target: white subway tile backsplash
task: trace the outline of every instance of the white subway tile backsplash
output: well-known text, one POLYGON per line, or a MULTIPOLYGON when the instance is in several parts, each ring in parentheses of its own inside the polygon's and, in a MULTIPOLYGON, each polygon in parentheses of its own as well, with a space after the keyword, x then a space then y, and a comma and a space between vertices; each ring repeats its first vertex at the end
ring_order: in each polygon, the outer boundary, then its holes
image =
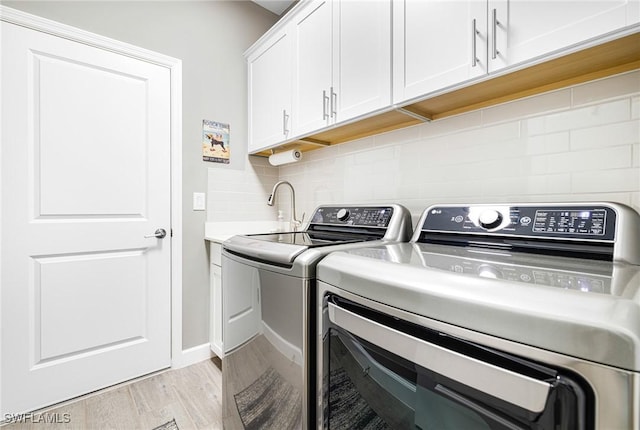
POLYGON ((640 142, 640 122, 636 121, 626 121, 624 122, 604 125, 576 130, 571 131, 571 149, 575 150, 631 144, 636 144, 640 142))
POLYGON ((474 111, 450 117, 443 120, 437 120, 432 122, 428 122, 418 126, 420 131, 420 138, 424 138, 454 134, 455 134, 465 130, 482 127, 482 111, 474 111))
MULTIPOLYGON (((276 180, 289 180, 296 190, 298 216, 305 212, 308 218, 318 205, 378 202, 397 202, 411 209, 415 223, 425 207, 439 203, 524 202, 544 201, 552 202, 597 200, 622 202, 640 210, 640 91, 637 84, 640 71, 629 73, 480 110, 305 153, 300 162, 275 168, 264 158, 251 161, 245 170, 209 169, 208 220, 252 220, 275 219, 276 209, 266 206, 268 196, 276 180)), ((289 217, 289 191, 283 189, 276 205, 289 217)))
POLYGON ((628 120, 630 119, 630 99, 624 99, 602 104, 575 109, 568 110, 564 112, 547 115, 529 120, 529 134, 531 135, 552 133, 562 131, 589 127, 628 120))
POLYGON ((562 173, 556 174, 534 176, 527 177, 526 190, 520 194, 533 195, 539 194, 546 195, 560 194, 564 195, 571 192, 571 175, 568 173, 562 173))
POLYGON ((631 167, 632 156, 631 145, 624 146, 612 147, 548 155, 547 158, 547 173, 571 172, 590 171, 605 169, 614 169, 631 167))
POLYGON ((570 146, 570 132, 560 132, 558 133, 554 133, 535 136, 529 136, 524 139, 522 143, 525 148, 525 152, 529 155, 548 154, 565 152, 569 150, 570 146))
POLYGON ((482 118, 485 125, 510 121, 514 119, 523 118, 534 115, 539 115, 540 112, 553 112, 570 108, 571 104, 571 90, 565 89, 510 102, 487 108, 482 111, 482 118))
POLYGON ((422 183, 421 192, 425 199, 432 199, 436 202, 449 202, 453 200, 461 201, 477 199, 482 195, 483 185, 481 181, 475 180, 462 180, 458 178, 453 178, 448 181, 435 183, 431 182, 426 182, 422 183))
POLYGON ((628 168, 630 169, 621 169, 599 170, 573 173, 572 178, 572 192, 579 193, 585 193, 628 192, 637 192, 640 188, 640 173, 639 169, 628 168))
POLYGON ((636 70, 616 76, 615 78, 606 78, 593 81, 573 87, 572 91, 573 95, 573 106, 575 107, 587 104, 600 103, 615 98, 626 96, 631 96, 640 92, 640 71, 636 70))
POLYGON ((357 166, 365 166, 375 164, 383 164, 390 161, 395 159, 395 151, 394 147, 383 147, 381 148, 376 148, 366 151, 362 151, 355 153, 352 159, 353 164, 357 166))
POLYGON ((420 137, 420 130, 419 126, 412 126, 406 128, 373 136, 373 140, 376 146, 380 146, 390 144, 399 144, 401 143, 406 144, 406 143, 418 140, 420 137))

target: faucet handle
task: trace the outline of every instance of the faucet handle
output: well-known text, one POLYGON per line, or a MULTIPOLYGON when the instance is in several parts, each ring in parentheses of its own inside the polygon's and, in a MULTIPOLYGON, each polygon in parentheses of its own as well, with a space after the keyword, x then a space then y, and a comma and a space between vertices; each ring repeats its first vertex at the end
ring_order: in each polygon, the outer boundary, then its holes
POLYGON ((303 223, 305 215, 303 212, 302 217, 300 220, 298 220, 294 218, 293 219, 292 221, 294 226, 294 231, 297 231, 299 227, 301 227, 303 223))

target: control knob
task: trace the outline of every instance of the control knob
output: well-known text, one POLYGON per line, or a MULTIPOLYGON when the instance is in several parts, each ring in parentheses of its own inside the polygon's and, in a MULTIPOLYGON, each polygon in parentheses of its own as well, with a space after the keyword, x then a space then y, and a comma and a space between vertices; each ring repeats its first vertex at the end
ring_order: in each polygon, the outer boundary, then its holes
POLYGON ((341 221, 346 221, 349 217, 350 213, 348 209, 342 208, 336 214, 338 220, 341 221))
POLYGON ((497 227, 501 224, 503 220, 503 216, 499 211, 495 210, 484 210, 480 215, 478 220, 481 227, 488 230, 493 229, 497 227))

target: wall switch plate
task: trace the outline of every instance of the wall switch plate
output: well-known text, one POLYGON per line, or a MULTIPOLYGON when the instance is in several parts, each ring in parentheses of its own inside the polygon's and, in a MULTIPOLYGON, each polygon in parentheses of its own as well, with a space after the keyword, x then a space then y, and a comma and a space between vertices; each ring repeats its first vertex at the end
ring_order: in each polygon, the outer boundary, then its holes
POLYGON ((193 210, 196 211, 204 211, 206 207, 206 193, 194 192, 193 195, 193 210))

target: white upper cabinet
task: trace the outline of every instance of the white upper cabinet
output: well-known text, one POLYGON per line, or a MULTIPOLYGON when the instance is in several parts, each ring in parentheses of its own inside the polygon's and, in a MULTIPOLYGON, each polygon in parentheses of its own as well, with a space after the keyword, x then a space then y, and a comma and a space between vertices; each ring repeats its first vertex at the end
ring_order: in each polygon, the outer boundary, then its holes
POLYGON ((461 1, 443 1, 394 0, 394 101, 399 102, 429 93, 487 73, 487 3, 475 0, 461 1))
MULTIPOLYGON (((363 128, 377 127, 373 115, 381 114, 387 122, 378 130, 388 130, 392 126, 405 124, 408 117, 396 118, 389 114, 403 115, 407 112, 427 116, 461 111, 464 101, 452 99, 438 107, 416 106, 437 96, 472 87, 490 79, 619 39, 640 30, 640 0, 301 0, 272 30, 247 51, 249 86, 249 153, 255 154, 291 142, 308 147, 328 141, 336 143, 363 136, 363 128), (392 112, 396 106, 407 107, 415 108, 397 112, 392 112)), ((512 94, 540 87, 535 78, 522 83, 512 94)), ((548 86, 556 77, 552 70, 543 79, 548 86)), ((482 93, 473 97, 496 101, 490 94, 482 93)), ((569 70, 571 64, 564 64, 564 70, 573 77, 580 73, 569 70)), ((623 51, 632 49, 622 44, 623 51)))
POLYGON ((275 145, 288 139, 291 133, 292 77, 292 39, 289 26, 285 26, 270 37, 247 57, 248 69, 248 98, 249 110, 248 114, 249 132, 248 152, 252 153, 275 145))
POLYGON ((592 0, 588 1, 560 0, 488 0, 489 48, 489 72, 570 48, 575 45, 640 22, 640 0, 592 0))
POLYGON ((293 27, 294 37, 293 101, 294 116, 293 120, 294 134, 299 135, 322 128, 329 124, 329 116, 331 92, 332 62, 332 3, 327 0, 313 0, 295 14, 293 27))
POLYGON ((429 1, 413 0, 394 0, 394 102, 398 103, 425 96, 432 92, 441 91, 479 76, 569 49, 573 46, 631 25, 640 21, 639 0, 604 0, 600 1, 550 0, 518 0, 458 1, 436 0, 429 1))
POLYGON ((391 0, 344 0, 334 2, 334 22, 333 77, 332 81, 333 91, 332 108, 330 114, 334 115, 334 122, 339 123, 374 111, 389 106, 391 101, 391 0))
POLYGON ((353 0, 325 1, 317 0, 310 2, 295 15, 293 128, 296 135, 301 135, 372 112, 391 104, 391 0, 353 0))

